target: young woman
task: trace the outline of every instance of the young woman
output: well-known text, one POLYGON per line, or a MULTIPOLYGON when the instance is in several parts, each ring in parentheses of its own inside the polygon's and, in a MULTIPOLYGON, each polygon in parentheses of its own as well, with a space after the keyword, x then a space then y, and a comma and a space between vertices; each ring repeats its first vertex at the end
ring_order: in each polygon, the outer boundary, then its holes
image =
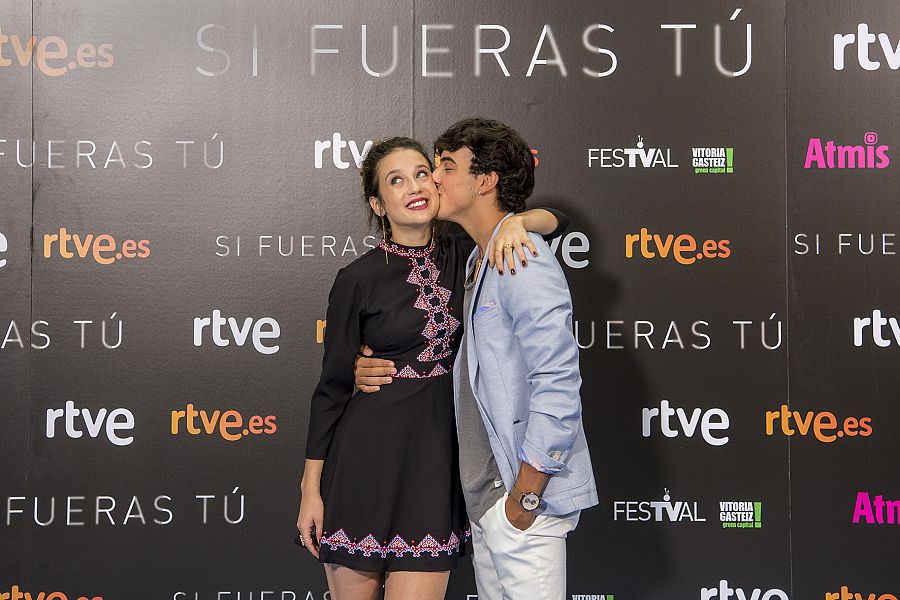
MULTIPOLYGON (((312 398, 298 527, 302 544, 323 563, 334 600, 373 600, 385 587, 385 599, 443 599, 449 575, 469 535, 458 470, 452 370, 462 334, 462 305, 465 263, 475 244, 466 234, 434 236, 433 221, 439 209, 438 193, 431 177, 432 165, 422 146, 410 138, 393 138, 373 145, 362 164, 363 189, 371 223, 374 218, 384 237, 377 247, 339 271, 329 295, 322 375, 312 398), (362 343, 379 350, 379 356, 394 361, 398 371, 393 384, 362 398, 353 393, 354 359, 362 343)), ((507 219, 498 235, 497 247, 522 252, 526 229, 547 235, 565 227, 565 217, 538 208, 507 219)))

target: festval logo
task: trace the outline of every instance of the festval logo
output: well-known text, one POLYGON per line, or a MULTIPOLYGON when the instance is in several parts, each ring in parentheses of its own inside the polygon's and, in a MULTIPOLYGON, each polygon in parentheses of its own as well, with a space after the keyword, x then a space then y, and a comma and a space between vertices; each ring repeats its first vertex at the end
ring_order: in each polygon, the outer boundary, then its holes
POLYGON ((603 168, 676 168, 680 165, 675 163, 671 156, 671 148, 645 147, 643 135, 638 135, 636 146, 626 148, 588 148, 588 168, 596 166, 603 168))

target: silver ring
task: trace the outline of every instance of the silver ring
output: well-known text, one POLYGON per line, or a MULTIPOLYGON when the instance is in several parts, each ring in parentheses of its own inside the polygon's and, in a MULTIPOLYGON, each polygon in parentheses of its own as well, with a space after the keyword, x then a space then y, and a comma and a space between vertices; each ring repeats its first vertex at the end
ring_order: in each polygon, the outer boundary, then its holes
POLYGON ((306 545, 306 541, 304 537, 301 535, 300 537, 301 545, 305 546, 306 545))

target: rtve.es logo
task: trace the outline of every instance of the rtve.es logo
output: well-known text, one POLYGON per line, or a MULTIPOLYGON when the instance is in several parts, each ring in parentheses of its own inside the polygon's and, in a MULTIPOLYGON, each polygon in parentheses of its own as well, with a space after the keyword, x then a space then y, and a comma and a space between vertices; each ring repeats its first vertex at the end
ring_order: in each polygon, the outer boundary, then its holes
POLYGON ((193 321, 193 345, 198 348, 204 344, 204 329, 209 328, 213 343, 221 347, 229 346, 232 341, 239 347, 243 347, 249 338, 255 350, 262 354, 276 354, 281 347, 277 344, 266 345, 265 340, 277 340, 281 333, 278 321, 270 317, 264 317, 257 319, 246 317, 240 325, 234 317, 223 318, 220 310, 216 309, 212 311, 212 317, 195 317, 193 321), (227 324, 228 329, 222 328, 227 324))
POLYGON ((660 522, 706 522, 705 518, 699 516, 698 502, 676 501, 672 502, 669 491, 666 487, 662 501, 614 501, 614 521, 618 521, 621 515, 626 522, 645 522, 649 521, 660 522))
POLYGON ((325 150, 331 148, 331 159, 334 166, 339 169, 347 169, 353 164, 360 169, 363 158, 374 143, 370 140, 366 140, 361 146, 354 140, 344 141, 340 133, 334 133, 331 140, 316 140, 314 148, 314 164, 316 169, 321 169, 324 165, 324 160, 325 150), (344 149, 349 146, 353 163, 345 160, 344 149))
POLYGON ((211 412, 204 409, 196 409, 194 405, 190 403, 182 410, 172 410, 170 434, 177 435, 183 431, 192 436, 203 434, 210 436, 217 434, 227 441, 233 442, 240 440, 245 436, 268 435, 276 434, 277 429, 276 416, 272 415, 263 416, 259 415, 253 415, 246 419, 238 410, 227 410, 223 412, 217 409, 211 412), (180 429, 183 420, 185 429, 180 429))
POLYGON ((641 228, 639 233, 625 235, 625 255, 629 260, 635 256, 635 244, 639 244, 640 256, 646 259, 666 259, 671 256, 676 262, 682 265, 689 265, 703 259, 725 259, 731 255, 730 240, 726 239, 717 240, 709 239, 701 242, 690 234, 668 234, 664 236, 657 234, 650 234, 648 228, 641 228))
POLYGON ((657 417, 660 432, 666 437, 675 438, 681 435, 692 438, 699 427, 702 437, 706 443, 715 446, 720 446, 728 443, 729 439, 727 435, 717 436, 714 432, 727 430, 730 424, 729 417, 724 410, 717 408, 711 408, 705 411, 700 408, 694 408, 689 417, 684 409, 679 407, 674 409, 670 407, 668 400, 661 400, 659 408, 643 408, 642 413, 642 435, 646 438, 651 436, 653 429, 653 420, 657 417), (671 418, 677 416, 676 421, 671 418))
POLYGON ((822 411, 818 412, 808 411, 804 414, 798 411, 791 411, 786 404, 782 404, 779 411, 766 411, 766 435, 771 436, 775 434, 775 422, 779 421, 781 432, 788 437, 798 434, 805 437, 811 432, 819 442, 832 443, 839 438, 850 437, 867 437, 871 435, 873 430, 870 417, 846 417, 841 422, 836 415, 829 411, 822 411))
POLYGON ((889 500, 885 501, 882 495, 876 495, 873 500, 868 492, 858 492, 855 504, 852 521, 855 525, 864 522, 870 525, 880 524, 900 525, 900 500, 889 500))
POLYGON ((652 168, 656 167, 671 168, 676 168, 680 165, 675 164, 671 156, 671 150, 667 148, 645 147, 642 135, 638 135, 635 147, 623 148, 588 148, 588 167, 592 168, 597 161, 599 168, 652 168))
POLYGON ((749 592, 745 592, 742 588, 731 588, 727 580, 722 579, 719 583, 718 587, 712 588, 701 588, 700 600, 725 600, 729 599, 742 600, 789 600, 787 593, 782 590, 775 588, 764 591, 758 587, 749 592))
POLYGON ((129 239, 124 240, 119 247, 114 237, 108 234, 97 235, 90 233, 83 236, 79 234, 69 234, 67 228, 61 227, 57 234, 45 234, 43 238, 43 258, 51 258, 54 254, 54 247, 60 257, 68 260, 76 257, 83 259, 89 256, 97 263, 103 265, 112 264, 118 260, 138 258, 144 259, 150 256, 150 241, 146 239, 137 240, 129 239), (68 242, 72 242, 71 248, 68 242))
POLYGON ((878 145, 878 133, 869 131, 864 134, 865 145, 846 146, 836 145, 833 140, 827 140, 823 148, 821 138, 810 138, 804 164, 805 169, 815 168, 822 169, 885 169, 890 163, 888 152, 891 148, 887 145, 878 145))
POLYGON ((876 593, 871 593, 867 594, 858 592, 851 592, 848 586, 842 586, 839 592, 826 592, 824 600, 898 600, 897 595, 889 593, 880 594, 876 593))
POLYGON ((62 426, 60 432, 73 439, 81 438, 85 432, 92 438, 97 438, 102 431, 109 442, 117 446, 126 446, 131 444, 134 439, 131 435, 122 435, 121 432, 131 432, 134 428, 135 420, 132 412, 124 408, 116 408, 112 410, 101 408, 96 411, 86 408, 77 408, 73 401, 67 401, 64 408, 57 409, 51 408, 46 410, 46 437, 50 439, 56 437, 58 421, 62 420, 62 426), (84 431, 79 427, 84 424, 84 431))
POLYGON ((12 66, 17 63, 21 67, 29 67, 33 57, 38 71, 49 76, 58 77, 78 68, 89 69, 94 67, 109 68, 114 64, 114 58, 111 53, 112 45, 107 43, 97 45, 87 42, 79 44, 70 60, 68 43, 62 38, 54 35, 42 37, 39 42, 34 35, 23 40, 17 35, 4 35, 0 29, 0 68, 12 66), (5 56, 7 42, 11 43, 12 54, 5 56), (49 61, 54 61, 52 65, 49 61))
POLYGON ((857 27, 857 33, 842 34, 837 32, 833 37, 833 69, 839 71, 844 70, 846 50, 848 46, 856 45, 857 62, 864 70, 871 71, 878 70, 881 66, 881 61, 871 59, 870 46, 877 40, 890 69, 897 70, 900 66, 900 42, 895 46, 886 33, 879 33, 877 36, 869 31, 869 25, 861 22, 857 27))
MULTIPOLYGON (((38 592, 31 592, 25 591, 17 585, 13 585, 9 592, 0 592, 0 600, 69 600, 69 597, 64 593, 59 591, 49 592, 42 591, 38 592)), ((81 595, 74 600, 103 600, 102 596, 92 596, 90 597, 81 595)))

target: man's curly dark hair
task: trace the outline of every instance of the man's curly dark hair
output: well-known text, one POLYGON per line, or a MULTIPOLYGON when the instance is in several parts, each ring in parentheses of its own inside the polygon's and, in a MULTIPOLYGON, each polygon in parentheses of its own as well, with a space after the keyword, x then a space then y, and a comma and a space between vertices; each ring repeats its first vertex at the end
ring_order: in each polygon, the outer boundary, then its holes
POLYGON ((473 152, 470 173, 474 175, 496 172, 499 178, 497 193, 499 208, 504 211, 517 213, 523 211, 534 187, 534 160, 530 147, 514 129, 496 120, 474 117, 461 120, 449 127, 434 143, 434 149, 436 156, 446 151, 453 152, 463 147, 467 147, 473 152))

